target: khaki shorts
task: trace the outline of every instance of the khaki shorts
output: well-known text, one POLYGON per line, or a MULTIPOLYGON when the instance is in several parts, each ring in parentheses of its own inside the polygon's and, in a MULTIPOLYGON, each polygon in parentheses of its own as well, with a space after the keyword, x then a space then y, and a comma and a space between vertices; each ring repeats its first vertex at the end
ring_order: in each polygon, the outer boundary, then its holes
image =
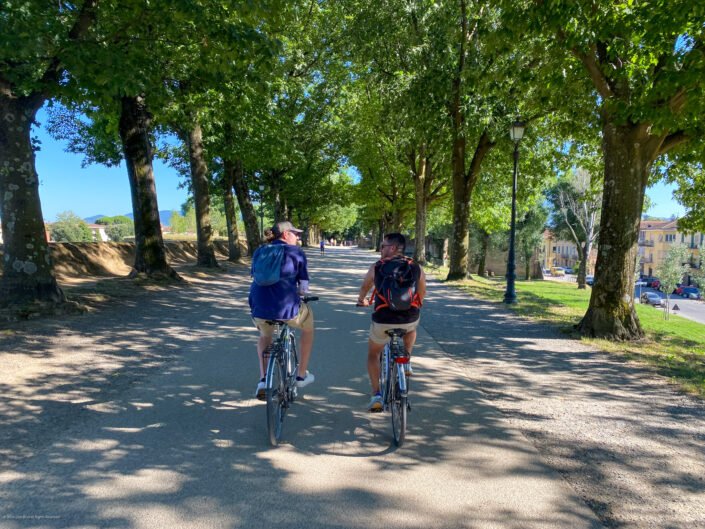
MULTIPOLYGON (((298 315, 292 319, 285 321, 291 327, 306 330, 312 330, 314 327, 314 319, 312 310, 308 306, 307 304, 301 304, 298 315)), ((274 326, 267 323, 267 319, 257 318, 252 318, 255 325, 260 332, 260 336, 267 337, 272 337, 274 332, 274 326)))
POLYGON ((398 328, 408 331, 412 331, 416 329, 421 319, 417 319, 416 321, 409 323, 384 324, 373 322, 371 323, 369 338, 372 342, 380 345, 385 344, 389 341, 389 337, 385 332, 385 331, 398 328))

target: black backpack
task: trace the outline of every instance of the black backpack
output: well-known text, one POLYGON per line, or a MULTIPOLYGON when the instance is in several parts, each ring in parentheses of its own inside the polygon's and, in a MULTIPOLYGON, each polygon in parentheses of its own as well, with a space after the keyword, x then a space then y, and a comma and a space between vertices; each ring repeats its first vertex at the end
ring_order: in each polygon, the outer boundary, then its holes
POLYGON ((414 268, 412 259, 401 256, 396 256, 392 258, 381 260, 376 264, 374 280, 375 286, 375 311, 385 308, 395 311, 407 311, 414 307, 420 306, 416 292, 418 278, 414 268))

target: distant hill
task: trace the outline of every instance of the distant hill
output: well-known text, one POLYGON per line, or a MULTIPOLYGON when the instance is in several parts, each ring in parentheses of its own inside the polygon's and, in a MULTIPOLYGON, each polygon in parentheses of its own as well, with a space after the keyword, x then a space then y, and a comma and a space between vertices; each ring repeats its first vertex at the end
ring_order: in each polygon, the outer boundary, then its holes
MULTIPOLYGON (((170 221, 172 210, 159 210, 160 221, 162 225, 166 226, 170 226, 170 221)), ((88 223, 92 224, 102 217, 107 215, 94 215, 83 219, 88 223)), ((123 215, 133 219, 133 213, 127 213, 123 215)))
POLYGON ((104 217, 106 215, 101 215, 103 214, 99 215, 94 215, 90 217, 84 218, 83 220, 89 224, 93 224, 100 218, 104 217))

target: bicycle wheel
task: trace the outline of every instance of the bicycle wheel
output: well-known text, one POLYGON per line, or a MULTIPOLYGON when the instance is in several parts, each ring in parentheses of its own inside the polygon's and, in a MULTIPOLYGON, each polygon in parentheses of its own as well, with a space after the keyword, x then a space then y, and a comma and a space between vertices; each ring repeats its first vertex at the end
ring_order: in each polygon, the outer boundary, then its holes
POLYGON ((287 406, 286 382, 286 375, 282 355, 283 351, 275 349, 270 357, 267 373, 266 406, 267 414, 267 424, 269 440, 272 446, 276 446, 281 438, 282 428, 287 406))
POLYGON ((398 378, 400 366, 395 363, 392 369, 392 376, 393 384, 391 388, 392 392, 390 400, 393 435, 394 441, 396 446, 401 447, 404 443, 407 424, 407 396, 402 394, 398 378))

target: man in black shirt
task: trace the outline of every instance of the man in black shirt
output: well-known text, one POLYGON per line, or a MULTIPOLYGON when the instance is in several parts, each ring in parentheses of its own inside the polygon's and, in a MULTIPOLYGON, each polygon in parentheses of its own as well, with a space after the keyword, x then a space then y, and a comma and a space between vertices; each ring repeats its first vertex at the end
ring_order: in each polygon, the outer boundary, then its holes
POLYGON ((367 299, 368 292, 374 286, 373 296, 375 310, 373 314, 368 343, 368 354, 367 365, 372 391, 372 396, 368 409, 373 412, 381 411, 383 406, 379 383, 379 367, 380 355, 389 338, 384 331, 395 328, 401 328, 407 331, 403 339, 406 350, 410 354, 416 339, 416 330, 420 317, 420 310, 426 291, 425 275, 419 264, 404 256, 405 238, 401 233, 386 234, 380 247, 381 259, 370 266, 360 289, 357 306, 368 306, 373 299, 367 299), (410 308, 403 310, 395 309, 394 305, 379 292, 379 286, 381 271, 396 264, 408 268, 413 278, 415 290, 410 308))

